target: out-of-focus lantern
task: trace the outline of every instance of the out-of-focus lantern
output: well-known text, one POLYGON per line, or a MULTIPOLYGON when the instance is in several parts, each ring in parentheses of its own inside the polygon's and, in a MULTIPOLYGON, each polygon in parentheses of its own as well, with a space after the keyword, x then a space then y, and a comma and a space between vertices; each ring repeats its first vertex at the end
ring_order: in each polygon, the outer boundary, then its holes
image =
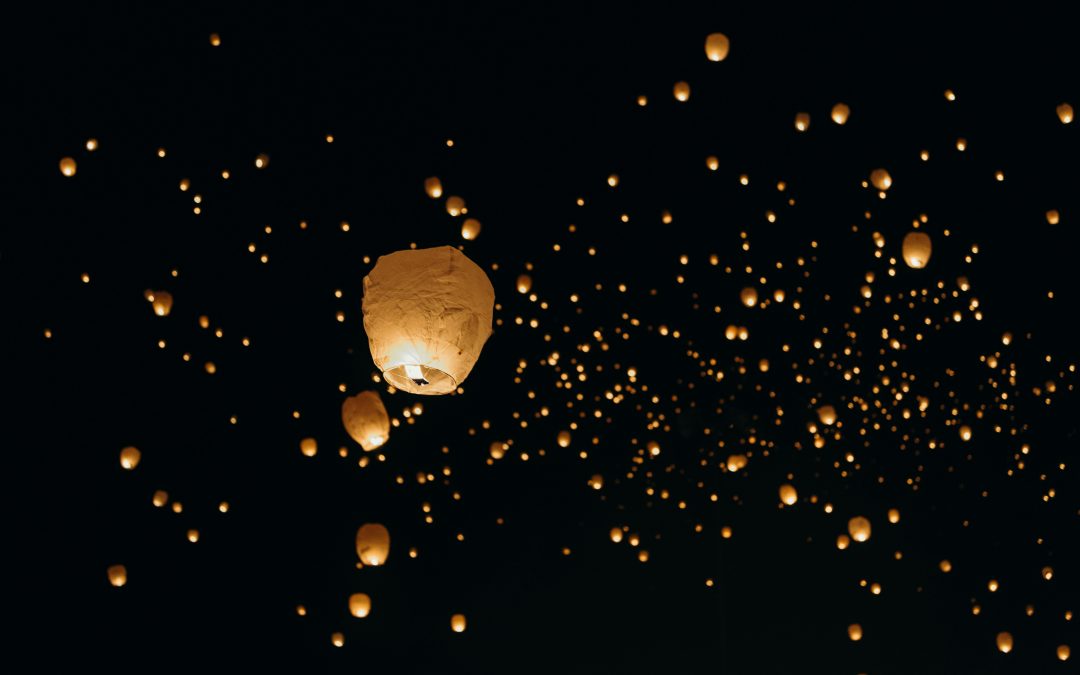
POLYGON ((497 460, 502 459, 505 455, 506 448, 504 443, 497 441, 493 441, 489 447, 489 453, 492 459, 497 460))
POLYGON ((997 634, 996 639, 996 644, 999 651, 1006 654, 1012 651, 1014 645, 1013 636, 1008 631, 1002 631, 997 634))
POLYGON ((831 116, 832 120, 838 125, 845 125, 850 115, 850 110, 849 106, 843 103, 837 103, 832 107, 831 116))
POLYGON ((755 287, 749 286, 741 290, 740 299, 743 305, 747 307, 754 307, 758 301, 758 293, 755 287))
POLYGON ((390 432, 390 420, 386 409, 378 393, 374 391, 366 391, 345 399, 341 409, 342 420, 347 433, 366 451, 371 451, 383 445, 388 439, 390 432))
POLYGON ((520 274, 516 281, 516 288, 519 293, 524 294, 528 293, 531 290, 532 282, 530 275, 526 274, 520 274))
POLYGON ((569 447, 571 440, 571 435, 568 431, 564 430, 557 433, 557 443, 560 447, 564 448, 569 447))
POLYGON ((860 624, 855 623, 848 626, 848 635, 850 640, 855 641, 860 641, 863 636, 863 632, 862 628, 860 624))
POLYGON ((735 472, 743 468, 747 465, 748 460, 746 454, 731 454, 727 459, 726 464, 728 471, 735 472))
POLYGON ((341 632, 334 632, 331 636, 331 641, 334 646, 340 648, 344 646, 345 642, 345 635, 341 632))
POLYGON ((831 405, 824 405, 819 407, 817 411, 820 422, 825 425, 828 426, 834 425, 837 419, 837 414, 835 408, 831 405))
POLYGON ((129 446, 122 449, 120 455, 120 463, 122 467, 127 470, 132 470, 136 468, 140 461, 141 457, 141 453, 135 446, 129 446))
POLYGON ((900 520, 900 514, 899 509, 893 508, 888 510, 888 522, 892 524, 897 524, 900 520))
POLYGON ((730 43, 728 37, 722 33, 712 33, 707 36, 705 43, 705 50, 708 60, 714 62, 721 62, 727 57, 730 47, 730 43))
POLYGON ((684 81, 678 81, 673 88, 674 97, 680 102, 686 102, 690 96, 690 85, 684 81))
POLYGON ((1064 644, 1057 646, 1056 653, 1057 659, 1063 662, 1068 660, 1070 658, 1071 652, 1069 645, 1064 644))
POLYGON ((107 573, 108 579, 111 585, 115 587, 121 587, 127 584, 127 571, 125 566, 121 564, 118 564, 107 567, 107 573))
POLYGON ((867 541, 871 535, 871 523, 866 517, 858 516, 850 519, 848 523, 848 531, 854 541, 861 543, 867 541))
POLYGON ((75 160, 70 157, 64 157, 59 162, 59 168, 63 176, 67 177, 71 177, 75 175, 77 170, 77 165, 75 160))
POLYGON ((262 169, 267 167, 269 163, 269 156, 264 153, 257 155, 254 163, 257 169, 262 169))
POLYGON ((947 560, 948 559, 943 559, 939 564, 939 568, 943 573, 947 573, 951 572, 952 568, 951 561, 947 560))
POLYGON ((600 490, 603 486, 603 476, 600 474, 594 474, 588 481, 589 486, 595 490, 600 490))
POLYGON ((302 454, 307 457, 314 457, 317 452, 317 443, 315 439, 309 437, 301 440, 300 447, 302 454))
POLYGON ((620 543, 623 538, 623 530, 618 527, 614 527, 610 530, 609 534, 611 541, 615 543, 620 543))
POLYGON ((455 248, 445 247, 400 251, 379 258, 373 270, 364 279, 363 313, 365 327, 373 360, 388 381, 398 389, 417 394, 444 394, 452 392, 465 380, 475 364, 486 341, 490 335, 495 294, 489 279, 482 269, 455 248))
POLYGON ((1060 213, 1056 210, 1048 210, 1046 213, 1046 219, 1049 225, 1057 225, 1060 221, 1060 213))
POLYGON ((1055 108, 1060 121, 1064 124, 1071 124, 1074 118, 1074 111, 1072 106, 1068 103, 1062 103, 1055 108))
POLYGON ((466 205, 464 199, 458 196, 451 196, 447 198, 445 207, 448 214, 453 217, 456 217, 465 212, 466 205))
POLYGON ((885 169, 879 168, 872 171, 870 175, 870 182, 877 190, 886 191, 892 186, 892 179, 890 173, 885 169))
POLYGON ((152 497, 152 502, 153 506, 160 508, 167 504, 169 496, 167 491, 163 490, 156 490, 152 497))
POLYGON ((465 631, 466 627, 466 618, 464 614, 453 614, 450 623, 452 631, 456 633, 461 633, 465 631))
POLYGON ((931 238, 925 233, 917 231, 912 231, 905 236, 902 243, 902 249, 903 257, 908 266, 914 269, 925 268, 931 256, 932 248, 931 238))
POLYGON ((441 197, 443 193, 443 188, 439 178, 434 176, 425 179, 424 186, 426 194, 432 199, 436 199, 441 197))
POLYGON ((359 618, 364 618, 368 616, 371 610, 371 599, 366 593, 354 593, 349 598, 349 610, 352 616, 359 618))
POLYGON ((837 536, 836 545, 839 550, 844 550, 848 548, 850 544, 850 540, 848 536, 849 535, 841 534, 837 536))
POLYGON ((358 557, 363 564, 371 566, 378 566, 384 564, 388 556, 390 548, 390 535, 385 525, 377 524, 364 524, 358 530, 356 536, 356 549, 358 557))
POLYGON ((170 313, 173 303, 173 299, 170 293, 166 291, 151 291, 145 296, 151 303, 155 315, 164 317, 170 313))
POLYGON ((797 501, 798 497, 796 488, 789 484, 782 484, 779 489, 779 496, 782 503, 789 506, 794 505, 797 501))
POLYGON ((794 124, 797 131, 802 132, 806 131, 810 125, 810 114, 803 112, 801 112, 796 114, 794 124))
POLYGON ((959 433, 960 437, 963 441, 969 441, 972 437, 972 431, 970 426, 966 425, 961 425, 959 429, 959 433))
POLYGON ((461 234, 462 238, 468 241, 475 240, 478 236, 481 230, 481 225, 480 221, 474 218, 468 218, 462 223, 461 234))

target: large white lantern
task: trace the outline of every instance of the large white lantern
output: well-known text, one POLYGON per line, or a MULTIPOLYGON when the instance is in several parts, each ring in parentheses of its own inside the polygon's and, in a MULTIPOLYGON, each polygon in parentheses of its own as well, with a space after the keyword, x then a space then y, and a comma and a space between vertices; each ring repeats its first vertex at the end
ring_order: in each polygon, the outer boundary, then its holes
POLYGON ((452 392, 465 380, 475 364, 486 341, 490 335, 495 294, 491 283, 484 271, 454 247, 444 247, 399 251, 379 258, 373 270, 364 279, 363 313, 365 327, 373 360, 387 381, 399 389, 416 394, 444 394, 452 392))

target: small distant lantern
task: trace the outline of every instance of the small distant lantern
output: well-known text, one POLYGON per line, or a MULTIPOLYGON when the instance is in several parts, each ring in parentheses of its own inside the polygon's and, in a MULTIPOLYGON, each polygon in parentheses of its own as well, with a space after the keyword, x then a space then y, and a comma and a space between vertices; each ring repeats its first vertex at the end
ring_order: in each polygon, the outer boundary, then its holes
POLYGON ((931 256, 932 248, 931 238, 925 233, 917 231, 912 231, 905 236, 902 243, 902 249, 903 257, 908 266, 914 269, 922 269, 926 266, 931 256))
POLYGON ((730 44, 728 37, 722 33, 712 33, 707 36, 705 43, 705 52, 709 61, 718 62, 725 60, 729 52, 730 44))
POLYGON ((374 523, 376 524, 364 524, 358 529, 356 537, 356 549, 358 557, 363 564, 371 566, 380 566, 386 562, 390 548, 390 535, 385 525, 374 523))
POLYGON ((120 455, 120 463, 123 469, 132 470, 136 468, 140 461, 141 457, 141 453, 135 446, 129 446, 122 449, 120 455))
POLYGON ((342 405, 341 412, 343 424, 348 434, 366 451, 371 451, 383 445, 388 439, 390 432, 390 420, 386 409, 378 393, 374 391, 366 391, 345 399, 342 405))

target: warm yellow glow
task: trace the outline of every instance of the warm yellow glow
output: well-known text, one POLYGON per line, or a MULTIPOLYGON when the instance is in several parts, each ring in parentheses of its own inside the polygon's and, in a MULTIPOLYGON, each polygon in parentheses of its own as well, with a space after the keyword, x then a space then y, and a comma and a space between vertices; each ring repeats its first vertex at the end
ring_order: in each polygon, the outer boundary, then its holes
POLYGON ((120 463, 122 467, 127 470, 132 470, 136 468, 140 461, 141 457, 141 453, 135 446, 129 446, 122 449, 120 455, 120 463))
POLYGON ((888 510, 888 522, 892 524, 897 524, 900 520, 900 514, 899 509, 893 508, 888 510))
POLYGON ((753 307, 757 305, 758 301, 758 293, 755 287, 745 287, 740 294, 740 299, 743 305, 747 307, 753 307))
POLYGON ((843 103, 837 103, 832 107, 831 116, 832 120, 838 125, 845 125, 848 120, 850 114, 850 110, 849 106, 843 103))
POLYGON ((531 289, 532 285, 532 279, 530 275, 526 274, 520 274, 516 281, 516 288, 519 293, 524 294, 528 293, 531 289))
POLYGON ((1056 112, 1062 124, 1071 124, 1074 118, 1074 111, 1072 106, 1068 103, 1062 103, 1056 107, 1056 112))
POLYGON ((996 639, 996 644, 999 651, 1006 654, 1012 651, 1014 645, 1013 636, 1008 632, 1003 631, 997 634, 996 639))
POLYGON ((71 177, 75 175, 77 170, 77 165, 75 160, 70 157, 64 157, 59 162, 59 167, 62 174, 66 177, 71 177))
POLYGON ((892 183, 892 179, 890 173, 881 167, 872 171, 870 175, 871 184, 878 190, 885 191, 891 187, 892 183))
POLYGON ((317 452, 317 443, 315 439, 309 437, 301 440, 300 447, 302 454, 307 457, 314 457, 317 452))
POLYGON ((912 231, 905 236, 902 243, 902 249, 903 257, 907 265, 914 269, 920 269, 926 267, 931 256, 932 250, 932 244, 930 238, 926 233, 918 231, 912 231))
POLYGON ((865 542, 871 537, 871 526, 870 522, 866 517, 858 516, 850 519, 848 523, 848 531, 852 539, 857 542, 865 542))
POLYGON ((349 436, 366 451, 372 451, 383 445, 390 435, 390 420, 386 409, 377 391, 366 391, 345 399, 341 409, 342 422, 349 436))
POLYGON ((269 156, 264 153, 257 155, 254 163, 257 169, 262 169, 267 167, 269 163, 269 156))
POLYGON ((110 584, 115 587, 121 587, 127 584, 127 571, 125 566, 121 564, 118 564, 107 567, 107 574, 110 584))
POLYGON ((797 491, 795 487, 790 484, 782 484, 779 489, 779 496, 782 503, 789 506, 794 505, 798 499, 797 491))
POLYGON ((970 426, 966 425, 962 425, 959 429, 959 433, 960 437, 963 441, 969 441, 972 437, 972 431, 970 426))
POLYGON ((368 616, 371 610, 371 599, 366 593, 354 593, 349 598, 349 610, 352 616, 358 618, 364 618, 368 616))
POLYGON ((797 131, 802 132, 808 130, 810 123, 810 114, 803 112, 799 112, 795 117, 794 125, 797 131))
POLYGON ((863 636, 863 632, 862 628, 860 624, 855 623, 848 626, 848 635, 850 640, 855 641, 860 641, 863 636))
POLYGON ((1056 210, 1047 210, 1046 215, 1047 222, 1051 225, 1057 225, 1060 221, 1060 213, 1056 210))
POLYGON ((447 213, 454 218, 466 212, 465 200, 459 196, 451 196, 447 198, 445 206, 447 213))
POLYGON ((817 410, 819 421, 823 424, 829 426, 834 425, 838 417, 835 408, 831 405, 822 405, 817 410))
POLYGON ((371 566, 378 566, 384 564, 388 558, 390 547, 390 535, 386 527, 381 524, 364 524, 358 529, 356 537, 356 549, 358 557, 363 564, 371 566))
POLYGON ((684 81, 680 81, 675 84, 673 88, 674 97, 680 102, 686 102, 690 96, 690 85, 684 81))
POLYGON ((705 52, 709 61, 716 62, 720 62, 727 58, 730 47, 730 43, 728 37, 722 33, 712 33, 707 36, 705 43, 705 52))
POLYGON ((623 530, 618 527, 612 527, 609 533, 609 536, 612 542, 616 543, 620 543, 623 538, 623 530))
POLYGON ((146 296, 147 300, 151 303, 155 315, 160 316, 167 316, 171 311, 173 303, 173 297, 168 291, 151 291, 146 296))
POLYGON ((439 178, 434 176, 425 179, 424 186, 426 194, 433 199, 437 199, 441 197, 443 193, 443 188, 439 178))
POLYGON ((453 614, 450 623, 452 631, 456 633, 461 633, 465 631, 466 627, 466 618, 464 614, 453 614))
POLYGON ((571 440, 571 435, 569 431, 563 430, 557 434, 557 443, 560 447, 565 448, 570 446, 571 440))
POLYGON ((480 221, 474 218, 468 218, 462 223, 461 234, 462 238, 469 241, 474 240, 477 238, 481 230, 481 225, 480 221))
POLYGON ((1056 655, 1059 661, 1065 662, 1070 658, 1071 652, 1069 645, 1063 644, 1057 647, 1056 651, 1056 655))

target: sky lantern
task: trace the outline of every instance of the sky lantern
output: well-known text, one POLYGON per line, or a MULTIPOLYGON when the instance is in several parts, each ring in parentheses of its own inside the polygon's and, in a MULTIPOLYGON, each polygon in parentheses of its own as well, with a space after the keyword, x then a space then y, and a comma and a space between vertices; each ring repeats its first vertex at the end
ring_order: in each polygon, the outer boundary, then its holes
POLYGON ((819 407, 817 411, 820 422, 825 425, 828 426, 834 425, 837 419, 837 414, 835 408, 831 405, 824 405, 819 407))
POLYGON ((676 100, 680 102, 686 102, 690 96, 690 85, 684 81, 678 81, 673 88, 673 93, 676 100))
POLYGON ((782 484, 779 489, 779 495, 781 502, 788 506, 794 505, 797 501, 798 497, 796 488, 790 484, 782 484))
POLYGON ((870 522, 866 517, 858 516, 850 519, 848 523, 848 531, 854 541, 861 543, 867 541, 871 535, 871 526, 870 522))
POLYGON ((345 399, 342 405, 341 413, 344 426, 348 434, 366 451, 371 451, 383 445, 388 439, 390 432, 390 420, 386 409, 377 391, 365 391, 345 399))
POLYGON ((571 434, 565 430, 561 430, 557 435, 557 443, 560 447, 564 448, 569 447, 571 440, 571 434))
POLYGON ((863 636, 863 630, 860 624, 856 623, 848 625, 848 635, 850 640, 856 642, 861 640, 863 636))
POLYGON ((1071 124, 1074 118, 1074 111, 1072 106, 1068 103, 1062 103, 1056 107, 1056 112, 1062 124, 1071 124))
POLYGON ((483 346, 490 335, 495 294, 489 279, 482 269, 453 247, 444 247, 399 251, 379 258, 373 270, 364 278, 363 317, 373 360, 386 379, 398 389, 412 393, 433 395, 453 392, 466 378, 478 359, 483 346))
POLYGON ((589 486, 595 490, 601 490, 603 486, 603 476, 600 474, 594 474, 588 481, 589 486))
POLYGON ((532 285, 532 280, 530 275, 522 273, 524 274, 519 275, 516 281, 516 288, 519 293, 524 294, 528 293, 531 289, 532 285))
POLYGON ((433 199, 437 199, 441 197, 443 193, 443 188, 439 178, 434 176, 425 179, 424 184, 425 191, 428 196, 433 199))
POLYGON ((459 196, 451 196, 447 198, 445 207, 447 212, 451 217, 456 217, 466 212, 465 200, 459 196))
POLYGON ((747 307, 753 307, 757 305, 758 299, 758 293, 755 287, 750 286, 743 288, 740 294, 740 299, 743 305, 747 307))
POLYGON ((268 155, 264 153, 257 155, 254 163, 257 169, 263 169, 267 167, 270 160, 268 155))
POLYGON ((378 566, 384 564, 388 556, 390 548, 390 536, 386 527, 381 524, 364 524, 358 530, 356 536, 356 549, 358 557, 363 564, 371 566, 378 566))
POLYGON ((475 240, 478 236, 481 230, 481 225, 480 221, 474 218, 468 218, 462 223, 461 234, 462 238, 468 241, 475 240))
POLYGON ((120 455, 120 463, 123 469, 132 470, 136 468, 140 461, 141 457, 141 453, 135 446, 129 446, 122 449, 120 455))
POLYGON ((620 543, 623 538, 623 532, 622 528, 616 527, 612 527, 609 533, 610 538, 612 542, 616 543, 620 543))
POLYGON ((1056 651, 1056 655, 1059 661, 1063 662, 1068 660, 1071 654, 1071 651, 1069 645, 1063 644, 1057 647, 1056 651))
POLYGON ((169 496, 167 491, 163 490, 156 490, 152 497, 152 505, 159 508, 164 506, 168 502, 169 496))
POLYGON ((810 127, 810 115, 804 112, 796 113, 794 124, 797 131, 804 132, 810 127))
POLYGON ((173 302, 172 295, 166 291, 152 291, 146 294, 146 298, 151 303, 155 315, 163 317, 168 315, 171 310, 173 302))
POLYGON ((836 542, 836 546, 839 550, 843 550, 847 549, 850 544, 850 538, 846 534, 841 534, 837 536, 836 542))
POLYGON ((838 125, 845 125, 850 115, 850 110, 849 106, 843 103, 836 103, 831 110, 831 119, 838 125))
POLYGON ((371 599, 366 593, 355 593, 349 596, 349 610, 351 615, 357 618, 364 618, 368 616, 371 610, 371 599))
POLYGON ((499 460, 503 458, 507 449, 505 444, 499 441, 493 441, 489 447, 489 453, 492 459, 499 460))
POLYGON ((345 635, 341 632, 334 632, 331 636, 331 642, 334 647, 340 648, 344 646, 345 642, 345 635))
POLYGON ((914 269, 920 269, 925 268, 931 256, 932 246, 930 237, 925 233, 917 231, 912 231, 905 236, 902 243, 902 249, 903 257, 908 266, 914 269))
POLYGON ((748 460, 746 454, 731 454, 727 459, 726 464, 728 471, 735 472, 743 468, 747 465, 748 460))
POLYGON ((960 437, 963 441, 969 441, 972 437, 972 431, 970 426, 966 425, 961 425, 959 429, 959 433, 960 437))
POLYGON ((730 43, 728 38, 725 34, 717 32, 708 35, 705 42, 705 52, 709 61, 718 62, 725 60, 729 52, 730 47, 730 43))
POLYGON ((300 445, 301 453, 306 457, 314 457, 317 452, 317 441, 313 438, 308 437, 301 440, 300 445))
POLYGON ((888 522, 892 524, 897 524, 900 520, 900 514, 899 510, 895 508, 888 509, 888 522))
POLYGON ((1060 221, 1060 215, 1059 211, 1053 209, 1048 211, 1045 213, 1048 224, 1053 225, 1057 225, 1060 221))
POLYGON ((59 162, 59 168, 63 176, 67 177, 71 177, 75 175, 77 170, 77 165, 75 160, 70 157, 64 157, 59 162))
POLYGON ((461 633, 465 631, 466 627, 466 618, 464 614, 453 614, 450 623, 452 631, 456 633, 461 633))
POLYGON ((999 651, 1006 654, 1012 651, 1014 644, 1013 636, 1008 631, 1002 631, 997 634, 996 639, 996 644, 999 651))
POLYGON ((886 191, 892 186, 892 179, 890 173, 885 169, 879 168, 872 171, 870 175, 870 182, 877 190, 886 191))
POLYGON ((118 564, 107 567, 107 574, 110 584, 115 587, 121 587, 127 584, 127 571, 125 566, 121 564, 118 564))

